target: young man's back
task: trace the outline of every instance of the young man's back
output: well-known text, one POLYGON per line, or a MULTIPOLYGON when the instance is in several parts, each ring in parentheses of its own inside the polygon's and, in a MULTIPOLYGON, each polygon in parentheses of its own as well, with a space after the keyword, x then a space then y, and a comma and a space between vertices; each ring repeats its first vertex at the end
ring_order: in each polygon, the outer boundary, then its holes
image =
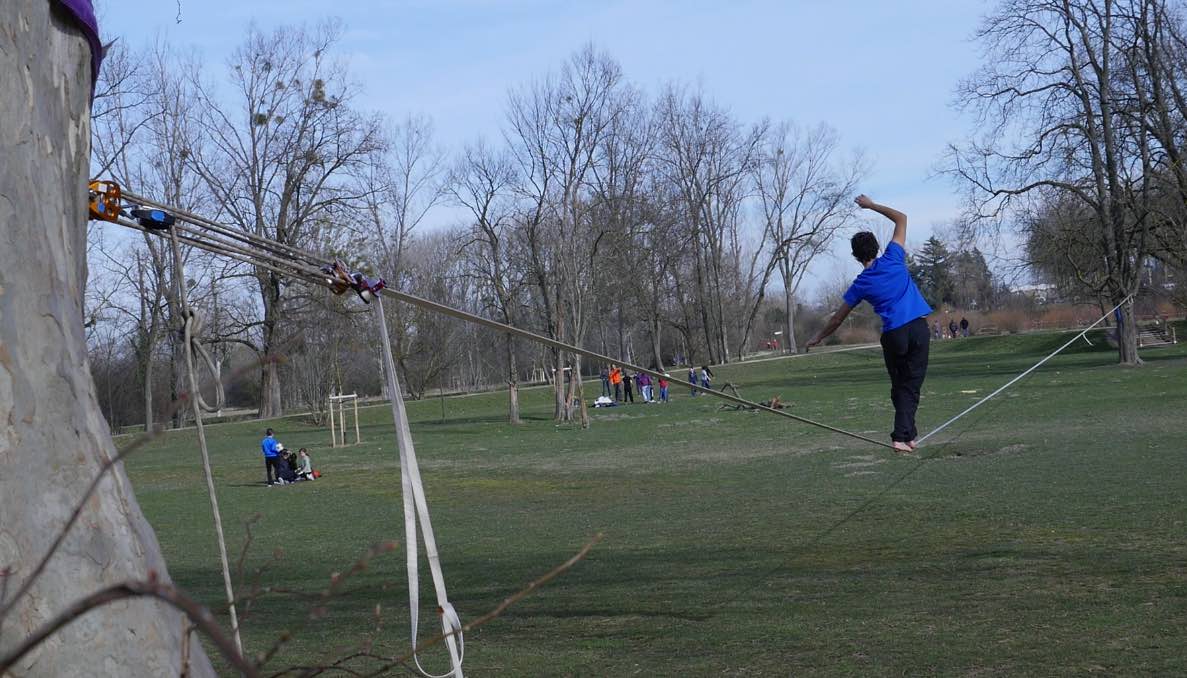
POLYGON ((853 308, 863 301, 869 301, 883 322, 881 341, 886 367, 892 383, 891 395, 895 410, 895 424, 891 436, 895 449, 904 452, 913 451, 918 434, 915 424, 915 415, 928 364, 930 333, 926 317, 932 310, 919 291, 907 268, 905 250, 906 216, 897 210, 875 203, 864 194, 855 199, 860 208, 874 210, 895 222, 895 231, 882 256, 878 257, 878 242, 872 232, 862 232, 853 236, 851 243, 854 257, 863 265, 863 269, 846 292, 841 306, 833 315, 829 322, 806 346, 815 346, 837 329, 853 308))

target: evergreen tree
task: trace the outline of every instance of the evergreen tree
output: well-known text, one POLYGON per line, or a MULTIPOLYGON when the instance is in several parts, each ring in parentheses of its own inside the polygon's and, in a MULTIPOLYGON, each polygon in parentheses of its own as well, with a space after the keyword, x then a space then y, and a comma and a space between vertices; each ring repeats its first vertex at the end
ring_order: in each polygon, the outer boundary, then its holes
POLYGON ((947 247, 933 235, 925 243, 916 256, 908 258, 908 266, 918 285, 921 292, 930 305, 937 308, 946 302, 952 302, 954 289, 952 272, 950 268, 952 264, 952 256, 947 247))
POLYGON ((985 310, 992 306, 994 294, 994 283, 992 274, 981 252, 976 247, 969 251, 961 251, 950 257, 952 288, 951 302, 959 308, 985 310))

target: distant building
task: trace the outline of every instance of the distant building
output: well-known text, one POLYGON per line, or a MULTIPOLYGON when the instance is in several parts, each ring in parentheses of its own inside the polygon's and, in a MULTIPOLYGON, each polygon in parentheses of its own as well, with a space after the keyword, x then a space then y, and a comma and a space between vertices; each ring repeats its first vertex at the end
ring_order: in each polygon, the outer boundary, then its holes
POLYGON ((1030 298, 1036 302, 1043 304, 1056 301, 1059 296, 1057 285, 1044 283, 1046 284, 1034 284, 1017 286, 1012 289, 1012 293, 1025 296, 1030 298))

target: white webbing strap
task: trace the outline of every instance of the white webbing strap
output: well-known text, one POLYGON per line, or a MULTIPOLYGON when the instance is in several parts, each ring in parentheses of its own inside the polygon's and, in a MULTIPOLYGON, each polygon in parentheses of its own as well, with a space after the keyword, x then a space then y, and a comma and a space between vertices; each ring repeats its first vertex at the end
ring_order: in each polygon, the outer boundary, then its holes
POLYGON ((387 384, 400 459, 405 525, 405 546, 408 577, 411 635, 414 662, 421 673, 430 678, 463 678, 462 665, 464 650, 460 619, 449 602, 426 499, 395 367, 381 298, 376 298, 374 302, 378 314, 387 384), (415 651, 418 635, 419 596, 418 546, 417 523, 418 517, 441 618, 443 633, 447 634, 446 643, 449 652, 452 671, 439 675, 430 674, 421 666, 415 651))

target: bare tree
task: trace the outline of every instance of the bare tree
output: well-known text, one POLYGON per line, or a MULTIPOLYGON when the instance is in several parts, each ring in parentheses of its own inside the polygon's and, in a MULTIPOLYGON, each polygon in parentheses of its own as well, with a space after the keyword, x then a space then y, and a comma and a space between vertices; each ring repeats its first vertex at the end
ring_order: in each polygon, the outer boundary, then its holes
POLYGON ((1145 26, 1150 8, 1160 5, 1152 0, 1006 0, 985 21, 977 36, 986 47, 987 63, 961 87, 961 102, 976 112, 984 131, 964 147, 951 150, 951 170, 967 187, 975 218, 1001 217, 1043 204, 1065 204, 1091 217, 1080 223, 1082 238, 1094 248, 1089 269, 1078 270, 1076 275, 1111 305, 1120 304, 1119 361, 1124 364, 1139 364, 1131 296, 1138 292, 1146 259, 1152 254, 1152 200, 1157 177, 1151 156, 1167 151, 1152 145, 1146 67, 1135 68, 1132 61, 1151 47, 1145 26))
MULTIPOLYGON (((810 263, 830 246, 836 233, 847 224, 854 212, 850 198, 864 173, 860 154, 846 162, 837 158, 839 140, 836 132, 824 123, 808 131, 786 121, 776 126, 765 140, 762 153, 754 168, 754 180, 770 257, 760 288, 764 288, 772 270, 778 270, 783 286, 785 350, 797 353, 795 333, 795 295, 810 263)), ((760 304, 755 303, 750 313, 751 324, 760 304)))
POLYGON ((609 242, 600 248, 595 277, 600 296, 610 302, 601 305, 615 315, 619 353, 625 357, 631 354, 624 336, 628 318, 642 320, 650 339, 650 361, 660 370, 664 363, 661 349, 662 321, 661 307, 666 279, 681 249, 671 241, 674 225, 662 201, 655 199, 655 193, 663 190, 663 184, 656 181, 656 127, 653 114, 641 92, 624 87, 621 96, 621 106, 612 120, 598 151, 598 160, 593 169, 593 215, 609 242))
MULTIPOLYGON (((469 258, 471 275, 478 281, 476 289, 481 296, 483 309, 505 324, 514 325, 518 323, 524 280, 515 261, 511 188, 515 182, 514 167, 509 157, 492 150, 480 142, 466 147, 451 171, 446 185, 453 204, 465 207, 471 215, 471 226, 463 246, 472 253, 469 258)), ((505 373, 508 390, 508 415, 510 423, 519 425, 518 376, 514 337, 506 333, 501 339, 504 343, 505 373)))
POLYGON ((747 182, 765 131, 765 123, 745 130, 723 109, 712 103, 701 92, 689 93, 673 84, 660 98, 657 109, 659 130, 661 167, 666 179, 674 188, 680 202, 680 218, 688 232, 688 245, 693 262, 695 301, 710 362, 729 360, 726 307, 723 283, 727 275, 728 233, 749 190, 747 182))
MULTIPOLYGON (((406 347, 407 356, 405 362, 408 378, 406 386, 413 398, 422 398, 432 383, 438 383, 452 372, 466 354, 475 349, 467 340, 469 336, 462 322, 419 308, 410 313, 409 322, 412 328, 406 347)), ((462 231, 442 230, 419 238, 411 243, 406 266, 408 272, 407 291, 419 296, 436 300, 450 306, 474 310, 469 302, 474 299, 467 262, 457 256, 458 243, 465 238, 462 231)))
MULTIPOLYGON (((378 245, 378 256, 371 262, 392 286, 403 289, 411 284, 412 272, 404 257, 419 227, 433 208, 439 204, 444 195, 444 155, 434 144, 431 123, 427 118, 408 116, 388 131, 384 154, 377 153, 364 168, 360 176, 360 186, 364 187, 363 202, 366 207, 366 218, 361 221, 358 242, 378 245)), ((393 344, 393 354, 399 371, 405 375, 405 382, 409 381, 407 360, 413 327, 413 315, 401 305, 395 305, 386 317, 393 344)))
MULTIPOLYGON (((354 180, 354 173, 383 147, 379 118, 358 113, 351 105, 356 89, 349 81, 344 66, 330 58, 341 31, 336 23, 324 23, 313 29, 285 27, 266 34, 252 27, 245 43, 233 53, 229 75, 235 96, 226 104, 208 84, 195 77, 195 100, 202 141, 192 149, 192 163, 231 223, 242 230, 288 245, 306 248, 318 247, 334 228, 334 217, 343 209, 360 210, 367 189, 354 180)), ((247 342, 261 355, 271 355, 282 340, 288 283, 272 271, 261 269, 254 272, 262 307, 258 341, 247 342)), ((278 417, 282 411, 280 377, 275 361, 266 361, 261 374, 260 417, 278 417)))
MULTIPOLYGON (((562 67, 560 73, 510 95, 508 137, 521 179, 519 190, 526 204, 521 229, 530 260, 533 282, 538 286, 549 335, 580 344, 584 339, 592 310, 591 297, 594 264, 604 227, 590 220, 590 202, 587 186, 608 128, 622 108, 620 65, 611 58, 588 45, 573 55, 562 67)), ((555 377, 556 419, 569 421, 578 410, 583 427, 589 423, 581 390, 581 358, 556 355, 555 377), (571 372, 567 394, 563 375, 567 366, 571 372)))
MULTIPOLYGON (((188 210, 199 210, 206 195, 198 176, 187 166, 194 135, 190 91, 180 73, 185 67, 160 43, 144 54, 130 54, 124 49, 113 73, 100 79, 114 81, 108 86, 104 112, 94 128, 94 160, 104 174, 139 193, 154 195, 166 203, 188 210)), ((166 330, 179 328, 179 313, 173 304, 174 277, 169 253, 160 240, 144 233, 131 261, 127 255, 127 238, 123 233, 112 238, 103 252, 107 267, 135 294, 121 307, 132 326, 129 332, 143 386, 146 431, 154 423, 154 367, 162 338, 168 343, 170 398, 176 399, 180 386, 177 335, 166 330)), ((183 258, 193 260, 193 252, 183 246, 183 258)), ((180 425, 183 414, 179 409, 174 424, 180 425)))

